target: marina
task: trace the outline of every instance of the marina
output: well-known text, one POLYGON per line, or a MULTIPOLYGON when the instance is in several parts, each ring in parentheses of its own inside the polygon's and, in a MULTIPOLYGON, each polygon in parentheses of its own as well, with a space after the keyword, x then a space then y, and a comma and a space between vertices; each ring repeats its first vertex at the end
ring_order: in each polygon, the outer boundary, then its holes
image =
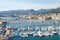
POLYGON ((4 35, 3 39, 8 39, 12 37, 16 37, 27 38, 31 36, 32 37, 47 37, 48 35, 48 37, 56 35, 60 36, 59 35, 60 32, 58 31, 59 29, 60 31, 60 25, 59 27, 48 26, 50 27, 45 27, 46 28, 43 30, 41 29, 44 28, 44 27, 40 28, 40 30, 35 30, 37 29, 33 30, 28 30, 31 28, 28 29, 27 27, 27 30, 26 28, 22 28, 22 30, 20 29, 21 30, 17 30, 20 28, 14 29, 12 28, 14 27, 9 27, 8 25, 5 29, 6 31, 4 35), (56 29, 58 28, 58 30, 56 29), (24 29, 25 29, 26 29, 25 31, 24 29), (49 30, 47 30, 48 28, 49 30), (49 28, 50 28, 51 29, 49 29, 49 28))
MULTIPOLYGON (((28 40, 28 37, 30 39, 32 37, 32 40, 36 38, 39 40, 39 39, 42 40, 42 39, 44 40, 45 38, 50 38, 53 37, 52 40, 55 36, 57 37, 57 36, 60 36, 60 22, 57 21, 53 21, 53 20, 44 20, 44 21, 40 21, 40 20, 33 20, 31 19, 31 20, 19 20, 19 21, 15 19, 11 19, 11 20, 4 20, 4 21, 2 21, 0 20, 0 34, 1 34, 1 37, 0 38, 1 38, 1 40, 21 40, 22 37, 22 40, 23 40, 25 39, 28 40), (16 21, 16 22, 15 22, 16 21), (54 37, 53 36, 54 36, 54 37), (15 39, 16 38, 16 39, 15 39)), ((59 39, 59 37, 58 38, 57 40, 59 39)), ((48 39, 47 40, 48 40, 48 39)))

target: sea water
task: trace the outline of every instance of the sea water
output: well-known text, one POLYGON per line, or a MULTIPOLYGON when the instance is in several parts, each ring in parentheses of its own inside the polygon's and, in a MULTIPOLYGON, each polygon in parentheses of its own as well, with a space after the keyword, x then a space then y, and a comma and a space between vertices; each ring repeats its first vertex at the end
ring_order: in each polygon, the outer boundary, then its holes
POLYGON ((37 27, 41 27, 52 26, 56 26, 56 27, 60 26, 60 23, 56 23, 52 21, 48 21, 40 22, 36 22, 32 21, 31 23, 28 21, 21 21, 23 22, 15 23, 9 23, 5 26, 17 27, 17 28, 20 27, 26 27, 24 28, 29 27, 34 27, 32 28, 39 26, 37 27))
POLYGON ((9 40, 60 40, 60 36, 58 35, 52 35, 54 36, 50 36, 40 37, 36 37, 30 36, 26 38, 16 37, 9 38, 9 40))
MULTIPOLYGON (((9 26, 18 28, 23 27, 25 28, 30 27, 34 28, 38 26, 39 27, 43 27, 52 26, 56 27, 60 26, 60 23, 54 23, 56 22, 50 20, 48 21, 44 21, 40 22, 30 21, 32 22, 25 20, 27 21, 22 21, 18 23, 13 23, 1 24, 0 27, 1 25, 4 26, 9 26)), ((11 40, 59 40, 60 39, 60 35, 55 35, 51 36, 41 37, 36 37, 30 36, 26 38, 16 37, 12 37, 8 39, 11 40)), ((14 32, 19 34, 19 32, 17 31, 14 32)))

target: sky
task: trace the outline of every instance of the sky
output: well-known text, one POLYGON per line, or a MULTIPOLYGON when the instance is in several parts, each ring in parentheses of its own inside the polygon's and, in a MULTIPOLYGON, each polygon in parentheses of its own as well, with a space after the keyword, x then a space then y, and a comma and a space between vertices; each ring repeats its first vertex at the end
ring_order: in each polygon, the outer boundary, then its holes
POLYGON ((12 10, 16 10, 20 9, 24 10, 29 9, 36 9, 34 10, 43 9, 47 9, 60 7, 60 0, 0 0, 0 11, 12 10))

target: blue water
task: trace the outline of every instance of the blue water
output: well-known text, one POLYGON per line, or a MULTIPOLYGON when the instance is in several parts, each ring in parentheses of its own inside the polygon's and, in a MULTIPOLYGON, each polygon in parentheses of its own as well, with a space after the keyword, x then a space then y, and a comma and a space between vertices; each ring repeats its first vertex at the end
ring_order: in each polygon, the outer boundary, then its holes
POLYGON ((48 21, 40 22, 31 22, 31 23, 28 21, 23 21, 19 23, 8 23, 7 26, 16 27, 25 27, 25 28, 29 26, 30 27, 37 27, 35 26, 41 27, 52 26, 58 26, 56 27, 60 26, 60 23, 56 23, 52 21, 48 21))
POLYGON ((46 37, 48 36, 44 37, 33 37, 31 36, 27 38, 15 37, 10 38, 9 40, 60 40, 60 36, 56 35, 52 36, 46 37))
POLYGON ((0 17, 0 18, 8 20, 15 20, 17 18, 13 17, 0 17))

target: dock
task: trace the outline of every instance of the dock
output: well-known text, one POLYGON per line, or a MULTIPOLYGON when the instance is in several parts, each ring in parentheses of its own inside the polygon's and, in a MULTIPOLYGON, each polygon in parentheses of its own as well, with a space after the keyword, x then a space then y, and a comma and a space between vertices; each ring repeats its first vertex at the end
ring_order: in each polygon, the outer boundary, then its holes
POLYGON ((3 38, 3 35, 0 35, 0 40, 4 39, 3 38))

